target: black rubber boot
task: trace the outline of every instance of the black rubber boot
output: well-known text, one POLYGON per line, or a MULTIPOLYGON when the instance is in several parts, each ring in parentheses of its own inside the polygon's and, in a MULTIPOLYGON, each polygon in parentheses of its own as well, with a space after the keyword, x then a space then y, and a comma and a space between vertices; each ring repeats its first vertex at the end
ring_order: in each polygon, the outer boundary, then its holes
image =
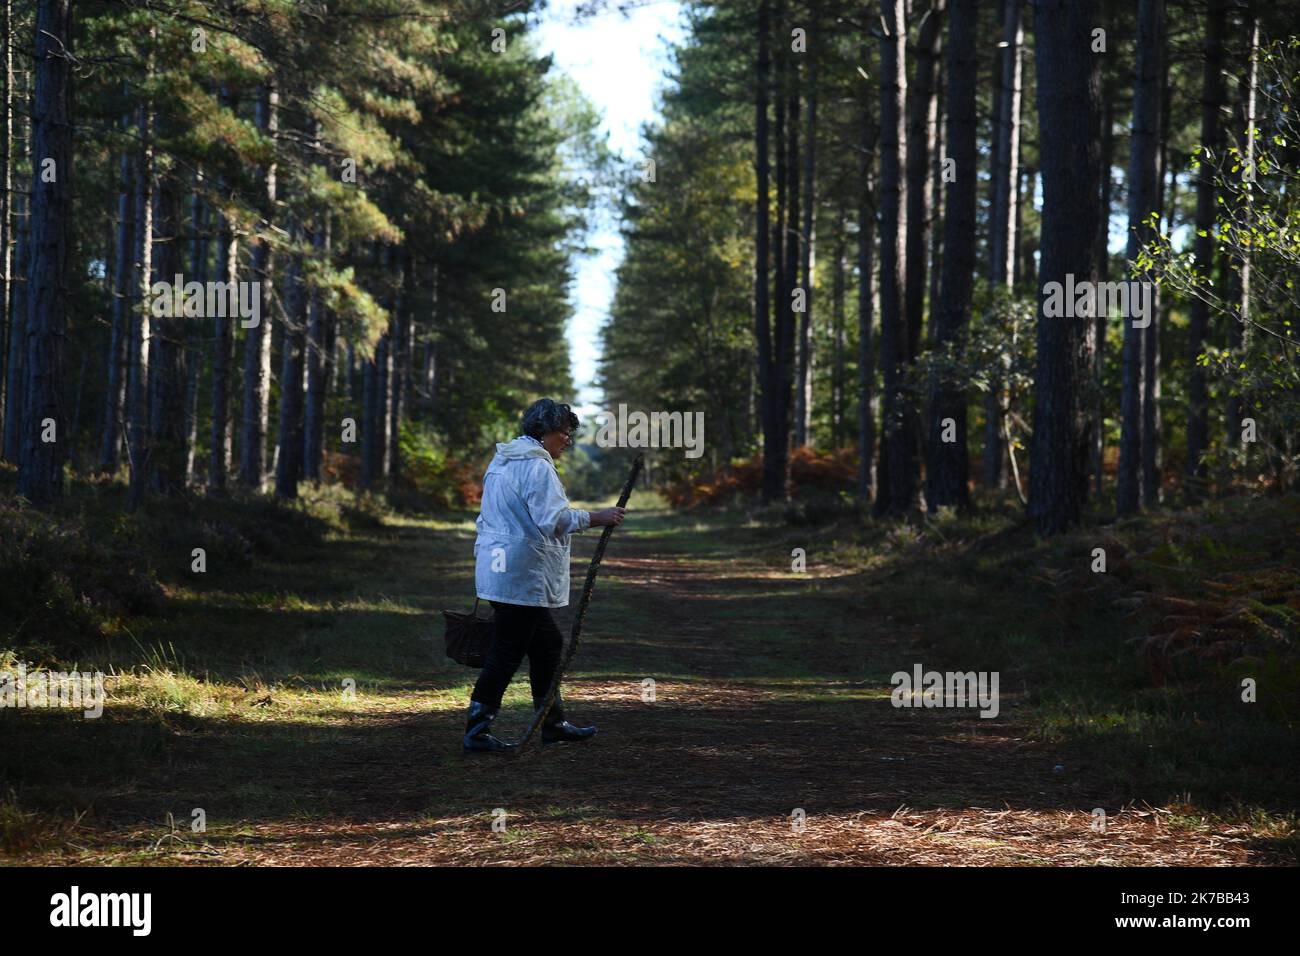
MULTIPOLYGON (((556 699, 541 729, 543 744, 563 743, 587 740, 597 732, 596 726, 580 727, 576 726, 567 720, 562 709, 562 701, 558 693, 556 699)), ((534 700, 534 711, 539 710, 544 701, 534 700)))
POLYGON ((515 749, 515 745, 504 742, 489 733, 490 725, 497 715, 498 708, 491 708, 479 701, 471 700, 469 708, 465 733, 463 739, 463 748, 465 752, 485 751, 490 752, 505 752, 515 749))

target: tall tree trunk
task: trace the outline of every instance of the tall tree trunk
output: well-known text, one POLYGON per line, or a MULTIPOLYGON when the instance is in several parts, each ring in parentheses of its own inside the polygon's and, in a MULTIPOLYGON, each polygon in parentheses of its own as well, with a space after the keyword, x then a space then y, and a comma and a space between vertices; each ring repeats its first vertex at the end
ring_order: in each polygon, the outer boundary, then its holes
MULTIPOLYGON (((776 239, 776 285, 779 290, 780 258, 779 232, 780 214, 779 204, 776 225, 770 222, 768 111, 769 78, 771 70, 769 6, 767 0, 760 0, 758 19, 755 113, 755 164, 757 187, 755 210, 755 248, 754 309, 756 338, 760 420, 763 436, 763 456, 762 497, 766 502, 780 498, 780 482, 774 477, 773 466, 777 456, 772 410, 774 402, 774 354, 771 330, 772 304, 769 297, 769 260, 771 256, 770 241, 776 239)), ((782 116, 778 91, 778 123, 782 116)), ((782 189, 782 179, 778 172, 778 189, 782 189)))
MULTIPOLYGON (((338 370, 342 344, 338 338, 338 322, 331 312, 324 310, 326 315, 324 349, 324 395, 337 394, 340 390, 339 382, 343 379, 338 370)), ((330 243, 329 226, 327 222, 326 232, 325 249, 327 255, 330 243)), ((323 301, 320 308, 325 309, 323 301)), ((322 424, 324 419, 322 410, 322 424)))
MULTIPOLYGON (((787 285, 785 265, 786 261, 787 220, 788 202, 786 192, 787 178, 786 111, 786 61, 788 56, 780 43, 785 22, 784 5, 778 0, 776 15, 776 34, 778 42, 775 54, 776 79, 773 88, 773 147, 775 162, 775 177, 776 197, 771 246, 773 273, 773 320, 774 333, 779 327, 784 306, 788 312, 788 303, 783 303, 787 285)), ((775 378, 773 384, 773 399, 776 393, 775 378)))
POLYGON ((11 314, 11 304, 13 280, 12 263, 12 201, 13 179, 12 171, 13 101, 12 0, 4 0, 0 10, 0 41, 3 45, 3 62, 0 66, 0 82, 4 85, 0 96, 0 106, 3 141, 0 145, 0 175, 3 179, 3 191, 0 195, 0 297, 0 457, 4 456, 3 432, 7 414, 8 378, 10 343, 16 339, 17 326, 11 314))
MULTIPOLYGON (((1248 64, 1244 80, 1245 108, 1241 139, 1245 164, 1243 168, 1249 170, 1252 180, 1255 175, 1255 124, 1257 117, 1258 55, 1260 41, 1259 17, 1254 0, 1246 0, 1246 30, 1248 37, 1248 64)), ((1251 286, 1251 257, 1247 254, 1242 260, 1240 272, 1239 326, 1240 344, 1244 346, 1249 343, 1250 335, 1249 325, 1251 286)), ((1247 202, 1249 204, 1253 189, 1247 191, 1247 202)))
POLYGON ((1037 237, 1030 231, 1024 228, 1024 214, 1027 208, 1032 211, 1041 180, 1039 168, 1026 166, 1024 162, 1024 150, 1022 146, 1021 155, 1022 180, 1016 210, 1016 275, 1014 279, 1015 284, 1035 281, 1037 274, 1035 255, 1040 252, 1040 243, 1036 241, 1037 237))
POLYGON ((69 313, 72 206, 73 193, 71 91, 73 45, 71 0, 46 0, 37 6, 34 47, 35 83, 32 132, 34 162, 31 197, 31 254, 28 269, 28 318, 22 440, 18 473, 18 491, 38 507, 47 508, 62 498, 62 468, 69 442, 66 417, 62 406, 63 346, 69 313), (51 421, 55 427, 52 438, 44 433, 51 421))
MULTIPOLYGON (((232 315, 222 316, 213 316, 213 337, 214 347, 212 364, 211 435, 208 469, 208 486, 210 493, 222 494, 226 491, 232 456, 231 387, 231 371, 234 355, 234 330, 236 317, 232 315)), ((220 215, 218 262, 223 282, 228 283, 233 290, 238 288, 238 258, 239 242, 234 222, 224 209, 220 215)))
MULTIPOLYGON (((880 397, 873 391, 875 364, 875 345, 873 337, 873 324, 879 284, 874 270, 874 249, 876 226, 874 212, 869 204, 866 219, 860 219, 857 258, 859 268, 858 287, 858 347, 857 394, 858 416, 858 498, 863 505, 871 501, 879 486, 879 475, 876 468, 876 417, 880 397)), ((862 176, 863 190, 869 194, 874 192, 874 184, 868 172, 862 176)), ((871 202, 865 199, 864 206, 871 202)))
POLYGON ((184 482, 187 487, 194 485, 198 478, 197 470, 199 415, 199 405, 198 400, 202 367, 199 354, 187 353, 185 366, 184 455, 184 482))
MULTIPOLYGON (((261 314, 259 322, 247 330, 245 346, 244 386, 242 420, 240 479, 246 487, 256 490, 262 488, 266 472, 266 445, 269 417, 272 342, 270 328, 273 303, 273 255, 268 231, 256 244, 253 251, 252 273, 261 284, 261 314)), ((262 134, 273 141, 277 139, 279 92, 273 80, 263 90, 257 105, 257 122, 262 134)), ((273 216, 277 190, 277 164, 271 163, 267 168, 264 181, 266 216, 273 216)))
MULTIPOLYGON (((1004 0, 1001 10, 1001 42, 995 68, 998 92, 994 127, 996 134, 993 150, 989 280, 991 286, 1013 287, 1019 218, 1019 188, 1020 117, 1022 96, 1023 24, 1020 13, 1021 0, 1004 0)), ((984 400, 985 421, 982 460, 983 483, 989 487, 1005 487, 1007 450, 1003 435, 1008 403, 1004 380, 1000 378, 992 382, 984 400)), ((1003 372, 1009 368, 1011 356, 1003 355, 1003 372)))
MULTIPOLYGON (((1109 278, 1109 226, 1112 192, 1114 152, 1114 96, 1106 75, 1103 79, 1103 104, 1101 133, 1102 177, 1100 196, 1101 217, 1097 235, 1098 280, 1105 283, 1109 278)), ((1104 380, 1106 345, 1110 316, 1099 313, 1094 320, 1094 344, 1093 385, 1095 393, 1095 427, 1092 451, 1092 470, 1095 494, 1100 495, 1103 489, 1104 465, 1105 402, 1104 380)))
POLYGON ((1016 229, 1015 206, 1018 189, 1020 134, 1020 113, 1022 94, 1022 54, 1024 31, 1020 12, 1021 0, 1003 0, 1001 44, 996 66, 996 80, 999 88, 998 109, 995 125, 997 136, 993 147, 992 204, 992 225, 989 244, 989 275, 991 284, 1010 286, 1013 280, 1016 229))
POLYGON ((393 375, 393 357, 395 328, 391 319, 389 328, 381 340, 377 356, 377 395, 375 428, 378 439, 378 456, 377 471, 380 478, 387 482, 392 473, 392 401, 391 382, 393 375))
MULTIPOLYGON (((1137 62, 1134 91, 1134 115, 1129 173, 1129 234, 1127 256, 1130 263, 1136 260, 1141 249, 1158 232, 1145 222, 1154 211, 1159 216, 1161 209, 1158 160, 1159 156, 1162 96, 1164 29, 1164 0, 1141 0, 1138 13, 1137 62)), ((1123 379, 1120 456, 1117 490, 1117 510, 1122 516, 1139 511, 1142 481, 1143 379, 1145 336, 1155 332, 1154 308, 1149 327, 1141 328, 1133 316, 1124 316, 1123 379)))
MULTIPOLYGON (((207 351, 206 339, 197 323, 185 321, 186 373, 185 422, 185 481, 187 486, 194 484, 199 480, 196 472, 198 445, 199 409, 198 404, 199 385, 207 351)), ((209 211, 203 196, 203 175, 201 169, 194 173, 194 184, 191 196, 191 217, 192 239, 190 254, 191 269, 195 281, 205 288, 209 277, 208 255, 209 243, 208 225, 209 211)))
MULTIPOLYGON (((210 443, 208 467, 208 493, 221 495, 225 493, 232 466, 233 436, 231 371, 234 366, 234 340, 235 316, 214 315, 213 320, 213 342, 210 443)), ((239 243, 235 223, 224 206, 218 210, 216 273, 222 282, 230 283, 230 289, 238 289, 238 259, 239 243)), ((226 86, 220 89, 220 101, 224 109, 234 112, 236 108, 235 98, 226 86)), ((226 180, 221 176, 217 181, 217 193, 224 205, 226 198, 226 180)))
MULTIPOLYGON (((429 330, 425 339, 425 352, 422 366, 421 387, 426 400, 425 405, 430 419, 434 421, 438 408, 436 399, 437 387, 438 340, 440 327, 439 297, 440 263, 435 258, 430 265, 430 311, 429 330)), ((761 372, 764 357, 761 353, 756 356, 753 373, 757 376, 761 372)), ((766 223, 764 223, 762 246, 766 244, 766 223)), ((768 313, 764 311, 762 315, 765 324, 768 313)), ((761 290, 766 296, 766 282, 761 290)), ((757 303, 753 302, 750 307, 757 309, 757 303)), ((755 296, 759 291, 756 286, 755 296)))
MULTIPOLYGON (((9 314, 10 330, 5 386, 6 392, 6 413, 3 438, 3 458, 16 463, 20 457, 22 430, 22 415, 25 381, 24 376, 26 349, 28 284, 26 279, 30 232, 30 195, 24 191, 14 195, 19 202, 19 209, 13 217, 17 224, 13 266, 11 272, 9 314)), ((29 118, 23 124, 23 151, 29 161, 31 156, 31 126, 29 118)), ((25 73, 23 104, 22 114, 30 118, 30 73, 25 73)))
MULTIPOLYGON (((815 159, 817 108, 816 54, 810 52, 805 54, 808 108, 805 132, 805 146, 803 154, 803 186, 800 272, 805 296, 804 312, 799 316, 797 373, 795 387, 795 447, 801 447, 811 443, 811 422, 813 395, 813 275, 815 260, 814 252, 816 196, 815 189, 815 159)), ((816 21, 812 29, 817 30, 816 21)))
MULTIPOLYGON (((304 428, 303 470, 304 480, 320 482, 323 451, 323 424, 326 396, 333 358, 333 347, 331 331, 334 316, 325 308, 320 292, 313 290, 310 297, 308 335, 306 344, 307 386, 304 428)), ((330 223, 328 216, 313 236, 317 260, 328 259, 330 244, 330 223)))
MULTIPOLYGON (((118 467, 122 438, 121 430, 126 392, 127 351, 134 287, 132 280, 133 249, 131 155, 125 151, 120 160, 116 239, 115 244, 112 291, 112 320, 108 357, 106 394, 99 455, 99 470, 105 473, 114 472, 118 467)), ((129 132, 132 124, 130 113, 123 116, 123 130, 129 132)))
MULTIPOLYGON (((391 396, 389 389, 393 324, 391 298, 382 302, 390 314, 387 327, 375 346, 373 357, 366 366, 364 415, 365 419, 363 451, 366 466, 363 470, 363 487, 368 490, 375 490, 382 486, 389 473, 390 460, 389 451, 391 396)), ((389 267, 388 253, 391 247, 375 247, 371 251, 372 264, 387 275, 389 267)))
POLYGON ((882 0, 881 125, 881 212, 880 345, 883 380, 883 401, 878 490, 874 510, 878 515, 905 515, 917 509, 917 495, 915 411, 908 396, 902 394, 902 367, 907 354, 908 333, 903 296, 905 268, 904 244, 907 228, 907 186, 902 174, 906 149, 905 113, 906 91, 906 38, 903 0, 882 0))
MULTIPOLYGON (((978 17, 977 0, 952 0, 947 70, 948 146, 957 171, 956 179, 946 186, 943 263, 934 344, 937 351, 952 343, 960 357, 970 316, 976 253, 976 192, 977 136, 976 91, 978 75, 976 36, 978 17)), ((966 393, 960 384, 939 373, 931 380, 926 489, 926 504, 931 513, 946 505, 965 510, 969 507, 966 393), (944 440, 947 432, 956 440, 944 440)))
POLYGON ((374 357, 364 361, 362 373, 362 415, 361 424, 362 438, 360 486, 362 490, 371 491, 376 487, 378 479, 377 461, 379 456, 377 447, 381 442, 375 426, 378 389, 377 361, 379 357, 379 348, 377 345, 374 357))
POLYGON ((14 278, 11 285, 9 359, 6 371, 7 410, 4 426, 4 458, 17 464, 20 456, 22 429, 22 417, 27 325, 27 266, 29 258, 29 204, 26 196, 20 194, 15 197, 17 203, 13 274, 14 278))
POLYGON ((783 437, 781 478, 784 498, 789 495, 789 468, 788 451, 792 432, 793 390, 797 361, 795 337, 801 315, 795 311, 795 291, 799 284, 801 253, 801 237, 799 232, 801 207, 800 180, 800 125, 801 103, 797 64, 793 63, 787 75, 789 82, 787 101, 786 224, 784 277, 786 283, 780 304, 777 347, 778 413, 783 437))
POLYGON ((400 443, 401 427, 406 410, 406 399, 409 381, 410 334, 412 322, 413 284, 414 280, 410 250, 402 252, 402 261, 397 284, 396 302, 393 309, 394 337, 392 352, 392 365, 389 390, 391 405, 389 440, 390 475, 395 478, 401 473, 402 463, 400 443))
MULTIPOLYGON (((788 155, 786 124, 786 105, 788 47, 783 39, 777 46, 774 106, 773 148, 776 160, 775 178, 777 191, 775 217, 772 223, 771 255, 773 266, 772 327, 772 358, 764 400, 764 447, 762 497, 767 502, 784 500, 788 495, 787 472, 788 468, 790 388, 790 362, 787 339, 792 341, 790 288, 793 283, 787 267, 790 257, 787 251, 790 203, 787 189, 790 179, 787 169, 788 155)), ((775 15, 775 31, 778 38, 789 37, 783 0, 778 0, 775 15)), ((796 130, 792 122, 791 135, 796 130)))
POLYGON ((910 97, 906 147, 907 200, 905 264, 905 318, 907 333, 906 359, 910 360, 917 354, 923 322, 931 226, 930 212, 934 205, 934 180, 931 174, 931 159, 936 151, 938 120, 938 72, 947 0, 933 0, 922 19, 916 47, 917 57, 910 97))
MULTIPOLYGON (((931 198, 926 210, 928 245, 926 252, 929 259, 928 272, 928 301, 932 311, 939 299, 939 289, 942 264, 942 226, 944 211, 943 171, 947 148, 945 137, 944 124, 940 118, 946 115, 946 79, 944 75, 944 60, 940 56, 936 68, 936 120, 928 181, 931 185, 931 198)), ((917 341, 913 345, 913 357, 919 353, 919 339, 922 329, 916 326, 917 341)), ((927 342, 934 332, 927 330, 927 342)))
MULTIPOLYGON (((1163 456, 1161 449, 1161 433, 1160 330, 1163 324, 1164 309, 1158 287, 1152 289, 1151 324, 1146 330, 1144 342, 1142 447, 1143 503, 1146 508, 1160 505, 1162 489, 1163 456)), ((1160 89, 1161 105, 1160 137, 1157 149, 1159 158, 1155 193, 1156 207, 1165 218, 1166 232, 1171 235, 1177 227, 1175 220, 1177 201, 1176 167, 1171 160, 1169 138, 1170 100, 1168 46, 1166 37, 1162 36, 1160 89), (1166 193, 1168 197, 1168 212, 1164 213, 1166 193)))
MULTIPOLYGON (((1213 230, 1216 214, 1216 193, 1213 164, 1220 155, 1223 136, 1219 113, 1225 98, 1223 75, 1226 19, 1226 0, 1209 0, 1203 46, 1205 60, 1202 86, 1200 139, 1201 151, 1197 191, 1194 245, 1197 271, 1204 276, 1213 276, 1215 249, 1213 230)), ((1197 361, 1204 350, 1209 328, 1209 305, 1197 297, 1193 297, 1189 305, 1189 369, 1186 472, 1189 497, 1195 500, 1203 493, 1207 470, 1202 459, 1209 445, 1209 397, 1206 371, 1197 361)))
MULTIPOLYGON (((435 416, 437 411, 436 395, 438 363, 438 354, 437 343, 432 336, 424 342, 424 354, 422 362, 421 382, 422 394, 425 400, 424 405, 430 416, 435 416)), ((757 377, 758 363, 755 361, 754 370, 757 377)), ((758 428, 761 432, 761 421, 758 428)))
MULTIPOLYGON (((1247 0, 1243 14, 1243 28, 1248 40, 1247 50, 1248 64, 1244 75, 1239 78, 1242 106, 1239 141, 1242 158, 1242 175, 1254 174, 1254 126, 1256 113, 1257 59, 1259 40, 1259 25, 1257 13, 1253 0, 1247 0)), ((1249 342, 1251 263, 1250 256, 1242 256, 1233 290, 1237 312, 1228 322, 1228 346, 1235 351, 1243 351, 1249 342)), ((1243 422, 1248 413, 1242 398, 1234 389, 1229 389, 1226 398, 1225 424, 1229 445, 1240 445, 1247 459, 1249 455, 1249 445, 1241 442, 1243 422)), ((1245 202, 1250 203, 1250 195, 1248 191, 1245 202)))
MULTIPOLYGON (((146 457, 152 490, 164 494, 173 494, 183 490, 185 475, 185 430, 184 426, 185 364, 183 337, 184 314, 175 312, 170 301, 160 309, 155 299, 155 319, 151 327, 148 357, 149 371, 149 419, 150 435, 146 457)), ((158 220, 155 256, 161 281, 173 284, 176 275, 182 273, 184 260, 181 230, 182 202, 179 183, 170 175, 159 181, 158 220)))
MULTIPOLYGON (((277 434, 278 450, 276 461, 275 493, 280 499, 292 500, 298 496, 299 457, 302 446, 303 384, 303 355, 307 318, 307 298, 301 282, 302 264, 301 255, 295 252, 291 256, 286 274, 286 310, 281 357, 279 418, 277 434)), ((293 237, 295 241, 301 237, 295 227, 293 237)))
MULTIPOLYGON (((858 360, 857 383, 858 425, 858 470, 857 493, 860 503, 865 505, 874 493, 877 484, 873 472, 875 433, 872 396, 872 381, 875 364, 872 331, 873 307, 872 287, 874 234, 875 228, 871 156, 874 140, 869 96, 863 95, 859 109, 858 180, 858 232, 857 255, 858 277, 858 360)), ((864 44, 862 55, 864 63, 870 63, 870 48, 864 44)))
POLYGON ((374 357, 365 364, 363 417, 364 421, 362 487, 367 490, 376 490, 387 476, 390 463, 388 449, 390 429, 391 396, 388 390, 389 375, 391 367, 391 325, 375 346, 374 357))
MULTIPOLYGON (((131 338, 128 348, 127 427, 130 474, 127 507, 132 512, 139 507, 147 491, 150 462, 149 389, 152 328, 152 307, 155 179, 154 118, 151 101, 147 100, 138 108, 137 122, 139 150, 136 157, 135 184, 135 250, 134 279, 138 290, 131 325, 131 338)), ((146 78, 153 78, 154 64, 151 56, 146 69, 146 78)), ((155 32, 151 27, 149 33, 151 40, 155 32)))
POLYGON ((845 416, 845 342, 846 254, 847 228, 844 190, 840 190, 835 222, 835 234, 832 288, 832 342, 833 350, 831 376, 831 447, 837 450, 843 447, 845 440, 844 428, 845 416))
POLYGON ((1046 315, 1047 283, 1094 280, 1100 161, 1098 130, 1098 54, 1092 52, 1092 32, 1098 21, 1096 0, 1039 0, 1035 7, 1036 69, 1043 199, 1039 280, 1040 300, 1037 327, 1037 355, 1028 516, 1041 534, 1061 532, 1080 522, 1088 491, 1087 473, 1091 436, 1090 410, 1083 401, 1080 381, 1091 370, 1091 338, 1084 322, 1046 315))

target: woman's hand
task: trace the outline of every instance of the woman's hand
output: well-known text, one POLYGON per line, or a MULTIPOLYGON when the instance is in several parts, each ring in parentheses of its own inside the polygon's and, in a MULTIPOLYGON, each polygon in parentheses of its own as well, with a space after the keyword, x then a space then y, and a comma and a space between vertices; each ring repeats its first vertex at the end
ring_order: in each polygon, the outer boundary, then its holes
POLYGON ((608 526, 616 526, 622 523, 627 509, 620 507, 612 507, 598 511, 590 512, 590 523, 591 527, 608 526))

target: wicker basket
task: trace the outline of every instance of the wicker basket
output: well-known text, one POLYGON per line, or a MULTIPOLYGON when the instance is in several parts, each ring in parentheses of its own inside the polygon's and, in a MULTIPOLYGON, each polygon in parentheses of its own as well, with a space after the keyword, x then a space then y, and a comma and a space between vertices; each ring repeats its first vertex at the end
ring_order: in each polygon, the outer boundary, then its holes
POLYGON ((482 668, 493 637, 494 623, 492 618, 482 619, 477 616, 479 601, 477 597, 474 606, 468 615, 453 611, 444 610, 446 655, 460 664, 474 668, 482 668))

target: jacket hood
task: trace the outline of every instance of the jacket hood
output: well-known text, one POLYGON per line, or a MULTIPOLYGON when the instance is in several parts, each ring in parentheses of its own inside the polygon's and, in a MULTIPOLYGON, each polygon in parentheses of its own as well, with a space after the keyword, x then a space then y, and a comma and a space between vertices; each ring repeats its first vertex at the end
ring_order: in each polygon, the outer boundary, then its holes
POLYGON ((507 443, 497 443, 496 448, 496 455, 493 463, 531 458, 540 458, 545 460, 554 467, 554 462, 549 453, 541 444, 526 436, 521 436, 507 443))

